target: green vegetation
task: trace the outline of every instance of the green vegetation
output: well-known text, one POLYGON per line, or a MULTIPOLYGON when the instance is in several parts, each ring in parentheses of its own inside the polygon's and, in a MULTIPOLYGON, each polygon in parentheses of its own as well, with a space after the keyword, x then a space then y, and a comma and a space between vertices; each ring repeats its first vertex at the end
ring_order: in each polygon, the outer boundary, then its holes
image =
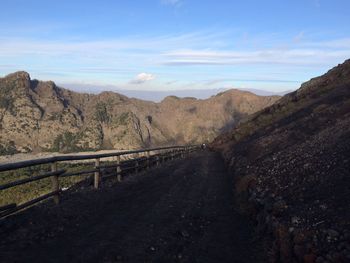
POLYGON ((7 109, 12 108, 13 106, 13 99, 11 98, 6 97, 2 96, 0 98, 0 108, 7 109))
POLYGON ((14 105, 14 99, 11 97, 6 97, 6 94, 1 94, 0 92, 0 109, 3 109, 8 111, 14 116, 16 116, 16 113, 14 105))
POLYGON ((12 141, 11 141, 6 145, 0 144, 0 155, 11 155, 17 153, 16 146, 15 148, 15 143, 12 141))
POLYGON ((109 116, 106 103, 102 102, 98 102, 96 106, 95 116, 98 121, 104 123, 109 123, 110 119, 110 116, 109 116))
POLYGON ((130 114, 130 112, 123 112, 122 114, 118 116, 115 120, 115 123, 118 125, 122 125, 126 126, 127 125, 130 114))
MULTIPOLYGON (((17 186, 4 190, 0 191, 0 206, 12 203, 20 204, 28 201, 45 194, 51 192, 51 178, 46 178, 44 179, 25 184, 17 186)), ((50 169, 49 165, 37 165, 39 166, 25 168, 12 171, 9 171, 0 173, 0 185, 18 180, 32 177, 44 172, 48 172, 50 169)), ((59 180, 61 188, 66 188, 70 187, 86 178, 86 174, 85 176, 76 176, 64 178, 60 178, 59 180)), ((85 164, 60 164, 58 169, 65 169, 70 172, 76 172, 84 170, 91 169, 91 165, 85 164)))
POLYGON ((85 151, 94 150, 85 146, 87 146, 88 145, 81 146, 80 147, 79 142, 83 137, 83 133, 74 133, 67 131, 62 134, 58 135, 55 139, 51 148, 50 151, 55 152, 70 152, 85 151))
POLYGON ((13 115, 15 115, 14 99, 13 98, 11 95, 11 90, 13 89, 12 85, 1 85, 0 88, 0 108, 3 109, 7 110, 13 115))

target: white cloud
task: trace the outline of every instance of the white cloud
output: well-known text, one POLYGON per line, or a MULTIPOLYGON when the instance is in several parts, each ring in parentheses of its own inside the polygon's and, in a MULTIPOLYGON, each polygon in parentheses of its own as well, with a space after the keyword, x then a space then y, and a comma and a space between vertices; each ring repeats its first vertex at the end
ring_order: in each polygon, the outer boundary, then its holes
MULTIPOLYGON (((244 35, 244 42, 240 42, 241 34, 222 31, 201 31, 182 34, 175 34, 152 36, 126 36, 122 38, 108 39, 98 41, 80 40, 59 40, 53 41, 24 38, 15 38, 0 36, 0 70, 1 74, 21 69, 28 70, 40 76, 44 74, 66 74, 60 78, 53 76, 55 80, 59 79, 69 82, 79 79, 84 79, 89 82, 96 81, 109 84, 113 83, 133 86, 144 83, 141 87, 145 88, 149 82, 152 89, 158 83, 150 82, 159 74, 162 78, 158 81, 183 80, 198 80, 200 75, 207 77, 211 75, 222 78, 232 78, 235 72, 254 71, 253 77, 262 70, 266 74, 281 79, 273 70, 283 70, 289 73, 296 73, 293 77, 286 75, 283 79, 298 79, 303 80, 309 77, 305 72, 310 72, 310 77, 350 58, 350 37, 344 38, 336 38, 320 39, 308 33, 304 38, 303 32, 288 38, 278 35, 272 37, 244 35), (167 66, 177 66, 175 70, 167 66), (187 66, 195 66, 188 69, 183 69, 187 66), (130 76, 136 76, 132 81, 130 76)), ((177 82, 174 86, 182 84, 177 82)))
POLYGON ((194 32, 185 34, 169 35, 165 35, 145 37, 131 36, 123 38, 110 39, 97 41, 72 41, 68 40, 64 41, 48 41, 25 38, 0 37, 0 56, 33 55, 55 55, 59 56, 66 55, 70 56, 73 55, 78 56, 83 55, 89 57, 93 56, 114 58, 124 54, 131 54, 138 55, 150 52, 156 52, 177 49, 182 46, 199 48, 204 47, 209 43, 211 47, 220 48, 223 44, 219 40, 224 36, 219 33, 202 31, 204 32, 194 32))
POLYGON ((148 73, 141 73, 139 74, 129 83, 134 84, 141 84, 152 80, 155 79, 155 75, 148 73))
POLYGON ((276 64, 299 65, 318 65, 331 62, 329 61, 340 62, 342 59, 350 57, 350 48, 342 50, 324 50, 320 48, 291 48, 281 49, 275 48, 277 49, 265 49, 249 51, 231 51, 209 50, 182 50, 174 51, 163 54, 166 59, 165 65, 179 66, 194 65, 219 65, 258 64, 276 64))
POLYGON ((4 64, 16 60, 40 62, 36 66, 42 65, 46 61, 53 69, 58 67, 58 62, 54 67, 49 61, 61 62, 60 67, 70 65, 80 65, 75 71, 89 67, 91 72, 103 72, 118 71, 130 71, 134 73, 137 69, 135 65, 143 68, 162 65, 222 65, 274 63, 278 64, 311 65, 320 64, 325 65, 339 63, 350 56, 350 38, 336 39, 330 39, 321 41, 313 40, 304 40, 302 32, 289 42, 284 45, 270 43, 270 47, 264 46, 265 40, 258 47, 247 44, 235 47, 224 45, 230 41, 224 34, 203 32, 196 32, 182 35, 169 35, 154 37, 133 37, 100 41, 40 41, 29 39, 0 38, 0 58, 4 64))

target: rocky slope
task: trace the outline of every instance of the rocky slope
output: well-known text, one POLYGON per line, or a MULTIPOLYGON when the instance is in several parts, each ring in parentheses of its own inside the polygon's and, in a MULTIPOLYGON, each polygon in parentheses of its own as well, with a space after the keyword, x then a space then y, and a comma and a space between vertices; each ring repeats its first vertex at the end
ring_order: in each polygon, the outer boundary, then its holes
POLYGON ((244 117, 274 103, 280 97, 260 97, 248 92, 232 90, 223 93, 206 100, 199 100, 192 98, 167 97, 160 103, 156 103, 134 99, 112 92, 104 92, 98 95, 78 93, 58 87, 52 81, 44 82, 30 79, 29 73, 23 72, 17 72, 0 79, 0 153, 5 154, 18 152, 45 151, 75 151, 105 149, 126 149, 169 144, 198 143, 211 140, 224 130, 232 127, 244 117))
POLYGON ((350 59, 320 77, 313 79, 302 85, 300 89, 285 96, 275 104, 255 114, 235 129, 217 138, 211 146, 222 152, 235 178, 237 195, 243 210, 251 214, 256 220, 260 231, 270 237, 273 244, 270 255, 273 262, 350 262, 350 104, 350 59))

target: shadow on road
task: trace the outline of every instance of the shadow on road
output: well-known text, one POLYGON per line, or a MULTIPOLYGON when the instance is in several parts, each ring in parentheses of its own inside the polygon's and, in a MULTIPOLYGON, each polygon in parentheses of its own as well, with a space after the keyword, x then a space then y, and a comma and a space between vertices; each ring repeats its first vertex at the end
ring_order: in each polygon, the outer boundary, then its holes
POLYGON ((194 154, 188 159, 174 161, 140 174, 129 177, 122 183, 106 186, 98 191, 86 190, 64 194, 61 205, 55 206, 44 205, 30 209, 1 223, 0 238, 0 262, 7 262, 201 262, 265 262, 261 258, 261 248, 252 240, 253 229, 249 221, 236 212, 233 205, 233 188, 230 176, 226 172, 222 159, 215 153, 205 151, 194 154))

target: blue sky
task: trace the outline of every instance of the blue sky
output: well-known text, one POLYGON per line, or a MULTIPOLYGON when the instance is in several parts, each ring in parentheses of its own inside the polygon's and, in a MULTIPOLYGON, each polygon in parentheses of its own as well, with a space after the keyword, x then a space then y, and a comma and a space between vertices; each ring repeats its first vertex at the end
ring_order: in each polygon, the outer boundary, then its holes
MULTIPOLYGON (((77 0, 73 1, 33 0, 2 0, 0 22, 0 76, 19 70, 29 71, 33 78, 46 80, 50 79, 66 87, 88 84, 129 89, 156 90, 228 88, 250 88, 274 91, 282 91, 298 88, 302 82, 319 75, 350 57, 350 0, 288 0, 243 1, 167 0, 101 1, 77 0)), ((87 85, 86 91, 91 91, 91 85, 87 85)))

